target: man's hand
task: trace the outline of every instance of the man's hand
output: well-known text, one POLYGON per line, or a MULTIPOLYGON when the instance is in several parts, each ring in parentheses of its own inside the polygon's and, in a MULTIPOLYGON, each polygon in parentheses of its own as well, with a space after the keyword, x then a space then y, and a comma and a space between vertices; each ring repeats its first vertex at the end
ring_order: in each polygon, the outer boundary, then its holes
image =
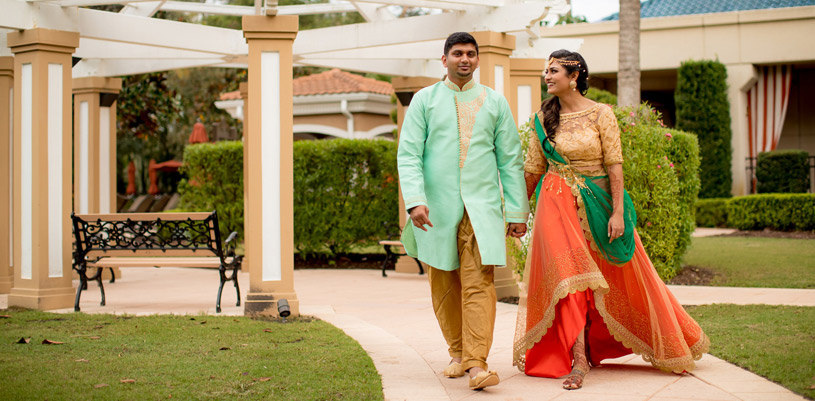
POLYGON ((411 220, 415 226, 425 231, 429 231, 423 226, 426 224, 433 228, 433 225, 429 219, 429 211, 428 206, 420 205, 412 208, 409 212, 411 220))
POLYGON ((526 223, 509 223, 507 227, 507 231, 506 235, 511 236, 515 238, 520 238, 525 235, 527 231, 527 227, 526 223))

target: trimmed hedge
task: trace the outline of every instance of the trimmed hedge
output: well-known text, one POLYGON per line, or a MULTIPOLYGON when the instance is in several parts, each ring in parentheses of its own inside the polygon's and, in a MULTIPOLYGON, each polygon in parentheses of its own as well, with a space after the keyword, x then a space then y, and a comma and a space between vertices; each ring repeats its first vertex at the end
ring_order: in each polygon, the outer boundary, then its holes
POLYGON ((599 103, 602 103, 612 105, 617 105, 617 96, 611 92, 606 90, 590 87, 587 91, 585 97, 599 103))
POLYGON ((696 134, 699 138, 700 154, 702 161, 700 175, 702 179, 699 197, 704 198, 730 197, 732 184, 731 161, 732 157, 731 146, 731 130, 730 107, 727 96, 726 69, 722 62, 709 61, 684 61, 678 70, 677 85, 675 93, 677 129, 696 134))
POLYGON ((815 230, 815 194, 759 194, 733 198, 727 202, 727 218, 728 226, 744 230, 761 230, 767 228, 778 230, 815 230))
POLYGON ((809 156, 808 152, 801 150, 778 150, 759 153, 756 163, 757 193, 807 193, 810 187, 810 175, 809 156))
POLYGON ((189 211, 217 211, 222 238, 225 239, 233 231, 238 231, 238 241, 244 241, 243 166, 243 144, 239 141, 220 141, 222 142, 197 144, 185 147, 183 165, 180 170, 188 177, 180 181, 178 188, 180 199, 178 209, 189 211))
POLYGON ((701 199, 696 202, 695 206, 696 226, 701 227, 727 227, 727 203, 729 199, 725 198, 710 198, 708 199, 701 199))
POLYGON ((335 139, 316 141, 299 141, 294 143, 294 235, 295 247, 302 256, 328 252, 333 256, 350 251, 353 246, 371 244, 390 235, 398 235, 398 185, 396 161, 396 142, 384 140, 364 140, 335 139))
MULTIPOLYGON (((637 228, 644 246, 660 277, 667 280, 675 276, 679 269, 681 259, 690 242, 690 236, 695 226, 693 208, 699 187, 698 171, 699 167, 698 144, 694 135, 665 128, 661 122, 659 114, 644 104, 639 109, 625 108, 614 108, 620 126, 624 160, 624 175, 625 185, 634 203, 638 215, 637 228)), ((510 252, 519 275, 525 265, 528 243, 508 240, 510 252)), ((519 129, 523 143, 535 132, 528 124, 519 129)), ((530 209, 535 211, 533 202, 530 209)))

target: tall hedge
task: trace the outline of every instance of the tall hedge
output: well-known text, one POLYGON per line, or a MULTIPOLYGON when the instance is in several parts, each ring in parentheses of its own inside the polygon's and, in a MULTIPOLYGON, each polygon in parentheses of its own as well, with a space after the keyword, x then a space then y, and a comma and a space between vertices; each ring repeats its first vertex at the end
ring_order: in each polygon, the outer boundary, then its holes
MULTIPOLYGON (((637 109, 627 108, 614 108, 620 128, 624 162, 623 167, 625 184, 638 214, 637 229, 646 251, 662 279, 669 279, 675 276, 679 269, 681 259, 690 242, 690 236, 695 226, 694 207, 699 187, 699 149, 695 135, 665 128, 658 113, 646 106, 637 109)), ((509 240, 509 251, 516 267, 516 272, 521 273, 525 263, 528 246, 528 238, 520 242, 509 240)), ((524 144, 530 135, 535 136, 534 129, 527 124, 519 130, 524 144)), ((530 207, 535 211, 533 202, 530 207)))
POLYGON ((727 75, 725 66, 717 61, 684 61, 678 70, 677 85, 675 94, 677 129, 696 134, 699 139, 700 154, 702 161, 700 172, 701 179, 700 198, 730 197, 732 184, 731 159, 732 161, 730 107, 727 95, 727 75))
POLYGON ((222 141, 220 142, 199 144, 188 146, 184 149, 184 158, 181 170, 187 177, 180 182, 178 188, 180 195, 179 209, 189 211, 217 211, 222 238, 226 239, 226 235, 236 230, 239 234, 238 241, 244 241, 243 168, 243 144, 238 141, 222 141))
POLYGON ((357 140, 336 139, 317 141, 299 141, 294 144, 294 232, 295 246, 301 255, 329 252, 334 255, 347 252, 355 245, 372 243, 390 235, 398 235, 398 184, 396 164, 396 142, 384 140, 357 140))
POLYGON ((807 193, 810 187, 810 175, 809 156, 808 152, 801 150, 778 150, 769 152, 763 152, 758 154, 756 165, 757 193, 807 193))

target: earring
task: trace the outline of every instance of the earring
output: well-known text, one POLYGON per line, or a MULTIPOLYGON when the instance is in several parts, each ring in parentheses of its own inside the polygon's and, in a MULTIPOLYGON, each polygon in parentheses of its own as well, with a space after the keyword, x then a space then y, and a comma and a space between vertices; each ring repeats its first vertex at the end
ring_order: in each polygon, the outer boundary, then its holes
POLYGON ((576 91, 576 85, 577 87, 576 81, 570 81, 569 86, 573 91, 576 91))

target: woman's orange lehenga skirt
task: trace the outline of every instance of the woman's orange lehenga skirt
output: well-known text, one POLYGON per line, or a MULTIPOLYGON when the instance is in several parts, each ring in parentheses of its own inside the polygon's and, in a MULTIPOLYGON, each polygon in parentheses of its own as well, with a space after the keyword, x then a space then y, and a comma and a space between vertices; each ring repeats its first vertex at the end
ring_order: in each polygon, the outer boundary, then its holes
POLYGON ((573 359, 571 350, 579 333, 588 325, 587 342, 589 361, 598 365, 602 360, 636 353, 661 370, 680 373, 694 369, 695 363, 708 349, 709 341, 698 324, 688 315, 658 276, 635 231, 635 254, 627 264, 619 266, 607 262, 594 248, 579 195, 560 175, 550 171, 544 178, 537 207, 522 288, 514 345, 514 364, 528 375, 546 377, 562 377, 571 371, 573 359))

